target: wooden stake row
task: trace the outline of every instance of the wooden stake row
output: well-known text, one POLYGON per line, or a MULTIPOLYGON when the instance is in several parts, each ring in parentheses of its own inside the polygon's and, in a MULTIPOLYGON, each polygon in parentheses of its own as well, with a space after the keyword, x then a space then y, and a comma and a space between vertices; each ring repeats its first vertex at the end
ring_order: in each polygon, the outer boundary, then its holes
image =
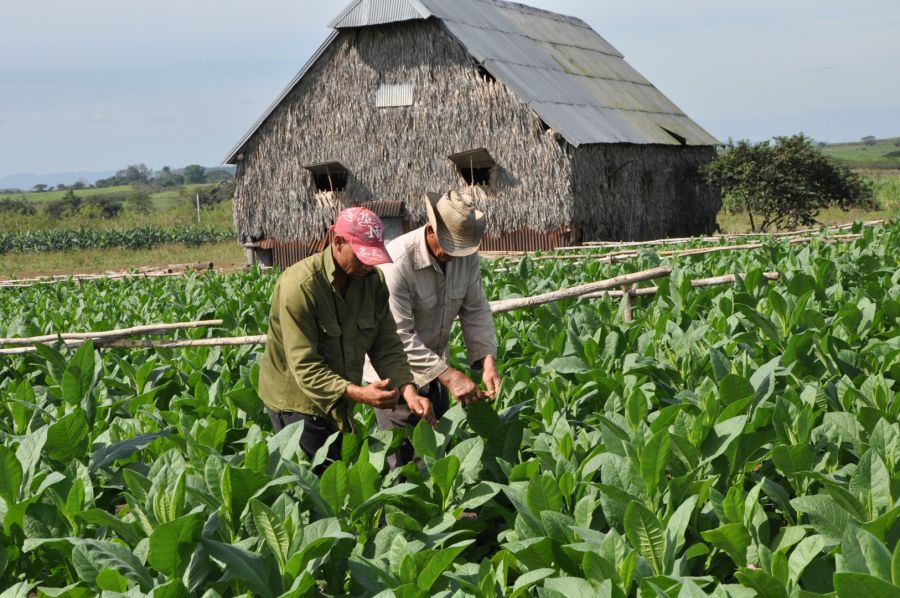
MULTIPOLYGON (((68 347, 78 347, 90 338, 97 348, 158 349, 181 348, 208 346, 233 346, 266 344, 266 335, 214 338, 173 340, 129 339, 125 337, 143 334, 154 334, 171 330, 223 325, 223 320, 208 320, 206 321, 149 325, 102 332, 78 333, 67 333, 24 338, 10 338, 0 339, 0 345, 21 345, 14 348, 0 349, 0 355, 14 355, 34 352, 35 348, 31 345, 36 342, 52 342, 61 338, 68 347)), ((625 313, 625 321, 633 321, 633 298, 643 296, 650 296, 658 293, 658 287, 635 288, 636 283, 670 275, 672 268, 660 267, 605 280, 567 288, 535 296, 494 301, 490 303, 492 313, 504 313, 515 310, 535 307, 564 299, 581 297, 590 299, 608 297, 628 297, 625 313)), ((691 285, 696 288, 734 283, 740 275, 731 274, 722 276, 691 280, 691 285)), ((778 272, 766 272, 762 275, 769 280, 779 280, 778 272)))

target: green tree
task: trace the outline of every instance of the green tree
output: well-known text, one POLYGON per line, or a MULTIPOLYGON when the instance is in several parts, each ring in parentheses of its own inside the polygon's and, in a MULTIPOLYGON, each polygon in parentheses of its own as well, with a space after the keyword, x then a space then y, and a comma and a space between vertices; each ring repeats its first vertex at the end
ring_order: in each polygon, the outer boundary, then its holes
POLYGON ((152 201, 148 193, 141 191, 137 191, 128 196, 125 202, 126 208, 130 211, 145 214, 150 212, 152 208, 152 201))
POLYGON ((116 173, 115 178, 121 181, 132 184, 139 183, 147 183, 150 175, 150 170, 145 164, 141 163, 142 164, 130 165, 116 173))
POLYGON ((813 144, 812 140, 801 133, 790 137, 774 137, 774 144, 767 141, 754 144, 744 140, 730 146, 728 150, 704 168, 705 177, 710 184, 720 186, 730 209, 748 212, 752 230, 762 232, 775 228, 787 228, 815 224, 815 217, 822 208, 836 205, 846 209, 851 205, 870 205, 873 199, 873 191, 870 185, 860 177, 826 157, 813 144))
POLYGON ((207 177, 205 169, 199 165, 193 164, 184 168, 183 175, 185 184, 198 184, 207 182, 207 177))
POLYGON ((42 192, 46 190, 47 190, 48 186, 47 184, 39 183, 41 184, 37 184, 32 187, 35 192, 42 192))

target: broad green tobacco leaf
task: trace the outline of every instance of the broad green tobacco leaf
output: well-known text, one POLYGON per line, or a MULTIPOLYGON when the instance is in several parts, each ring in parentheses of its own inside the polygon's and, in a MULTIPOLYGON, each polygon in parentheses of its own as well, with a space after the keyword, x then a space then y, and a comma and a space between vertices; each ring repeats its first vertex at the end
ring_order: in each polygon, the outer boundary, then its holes
POLYGON ((324 472, 321 477, 319 485, 319 493, 332 510, 333 514, 337 515, 342 511, 345 502, 349 494, 349 479, 347 467, 342 461, 335 461, 324 472))
POLYGON ((835 573, 834 578, 834 586, 838 598, 895 598, 898 594, 898 587, 879 578, 860 573, 835 573))
POLYGON ((434 431, 428 423, 422 420, 416 426, 413 431, 412 440, 413 446, 417 455, 422 458, 436 459, 438 455, 438 450, 437 443, 434 431))
POLYGON ((68 462, 75 458, 84 459, 89 432, 89 425, 84 411, 80 407, 58 420, 48 428, 45 449, 49 457, 57 461, 68 462))
POLYGON ((715 529, 702 532, 701 535, 704 539, 725 552, 729 556, 736 566, 741 567, 747 565, 747 549, 750 545, 752 540, 749 534, 741 523, 732 523, 715 529))
POLYGON ((656 575, 665 575, 666 543, 665 533, 657 517, 640 503, 631 502, 626 509, 624 521, 626 534, 630 543, 649 563, 651 568, 656 575))
POLYGON ((193 513, 160 525, 155 528, 149 539, 149 548, 148 561, 157 570, 171 577, 179 578, 186 569, 199 538, 205 519, 203 513, 193 513))
POLYGON ((755 590, 759 598, 787 598, 788 596, 786 589, 780 582, 769 574, 762 570, 741 569, 734 574, 742 584, 755 590))
POLYGON ((4 446, 0 444, 0 495, 6 502, 8 506, 14 504, 18 501, 20 489, 23 478, 23 472, 21 464, 15 453, 14 453, 4 446))
POLYGON ((839 506, 833 498, 827 495, 819 494, 799 497, 790 501, 791 506, 808 517, 813 528, 820 534, 836 542, 840 541, 846 528, 851 522, 851 515, 839 506))
POLYGON ((555 511, 559 511, 562 506, 562 499, 558 484, 551 476, 543 475, 542 476, 534 478, 529 482, 526 494, 526 501, 530 510, 535 516, 539 516, 541 512, 548 510, 555 511))
POLYGON ((276 584, 266 574, 266 565, 263 556, 233 545, 226 544, 206 538, 201 538, 200 542, 212 557, 224 563, 226 569, 232 577, 245 584, 247 588, 262 598, 273 598, 281 593, 280 582, 280 575, 276 584))
POLYGON ((878 452, 873 449, 869 449, 861 457, 854 473, 850 478, 849 487, 850 491, 858 497, 867 511, 870 519, 874 519, 881 512, 889 508, 891 501, 891 490, 890 475, 878 452))
POLYGON ((474 540, 468 540, 441 549, 434 554, 422 568, 416 581, 416 585, 424 592, 430 591, 437 580, 450 566, 461 552, 474 542, 474 540))
POLYGON ((93 584, 98 576, 104 568, 112 569, 138 585, 145 592, 149 591, 154 585, 149 572, 131 550, 113 542, 84 539, 71 539, 74 548, 72 554, 73 563, 80 579, 86 582, 93 584))
POLYGON ((773 448, 772 453, 772 458, 775 465, 781 472, 787 476, 795 475, 800 472, 809 471, 812 466, 813 455, 812 450, 808 445, 804 444, 790 446, 780 445, 773 448))
POLYGON ((841 544, 841 552, 838 571, 866 573, 888 581, 892 580, 892 555, 882 542, 870 533, 851 524, 845 532, 841 544))
POLYGON ((789 573, 789 578, 793 584, 798 581, 805 570, 814 559, 821 554, 822 550, 828 546, 833 545, 832 541, 821 535, 814 535, 802 539, 792 551, 788 561, 789 573))
POLYGON ((664 430, 651 437, 642 450, 640 464, 640 469, 649 496, 658 496, 661 492, 660 486, 662 481, 662 477, 667 465, 670 452, 670 434, 664 430))

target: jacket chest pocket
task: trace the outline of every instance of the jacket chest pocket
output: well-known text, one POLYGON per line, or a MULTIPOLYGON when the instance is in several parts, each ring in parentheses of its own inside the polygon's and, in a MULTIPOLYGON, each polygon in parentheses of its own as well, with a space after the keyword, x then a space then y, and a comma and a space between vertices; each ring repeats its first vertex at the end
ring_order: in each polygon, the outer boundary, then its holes
POLYGON ((371 346, 374 341, 377 331, 376 321, 372 313, 360 315, 357 323, 359 338, 361 346, 367 348, 371 346))
POLYGON ((319 352, 326 362, 334 368, 337 364, 336 360, 340 360, 343 352, 341 347, 342 331, 340 324, 335 320, 319 321, 320 342, 321 348, 319 352))

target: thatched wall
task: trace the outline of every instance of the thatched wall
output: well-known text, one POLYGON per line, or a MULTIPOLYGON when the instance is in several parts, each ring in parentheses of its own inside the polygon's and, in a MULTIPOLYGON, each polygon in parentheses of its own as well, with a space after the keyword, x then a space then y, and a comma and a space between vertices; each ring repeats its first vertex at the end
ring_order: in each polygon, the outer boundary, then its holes
POLYGON ((313 178, 302 165, 338 161, 351 172, 343 198, 344 206, 381 199, 403 201, 414 225, 425 221, 423 198, 426 191, 444 191, 463 182, 447 156, 481 147, 487 148, 497 162, 487 207, 489 235, 527 228, 547 232, 569 224, 573 207, 571 160, 537 116, 505 85, 481 77, 468 53, 433 20, 344 31, 245 146, 245 159, 238 166, 234 212, 237 231, 241 240, 267 238, 290 240, 322 237, 334 211, 316 202, 313 178), (414 83, 414 107, 375 109, 374 94, 381 83, 414 83))
POLYGON ((716 215, 722 205, 719 190, 703 183, 697 168, 715 158, 715 148, 656 145, 609 144, 582 146, 575 150, 573 161, 574 190, 576 198, 573 225, 580 229, 582 241, 603 240, 643 240, 711 233, 716 228, 716 215))

